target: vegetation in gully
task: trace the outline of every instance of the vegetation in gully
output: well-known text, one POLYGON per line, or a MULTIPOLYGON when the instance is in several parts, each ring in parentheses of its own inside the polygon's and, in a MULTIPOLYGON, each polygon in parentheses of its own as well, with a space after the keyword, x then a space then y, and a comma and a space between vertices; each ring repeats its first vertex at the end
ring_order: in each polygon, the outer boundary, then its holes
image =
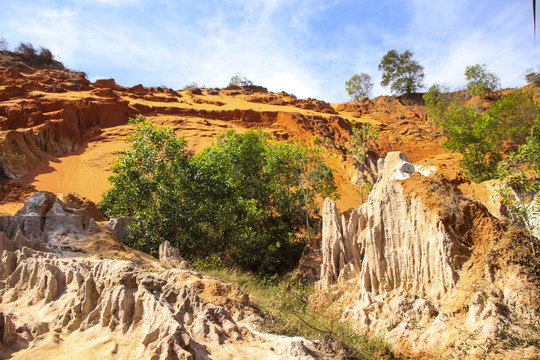
MULTIPOLYGON (((540 168, 540 103, 536 98, 534 89, 518 89, 501 94, 496 93, 500 86, 497 76, 487 72, 485 65, 468 66, 465 73, 468 82, 467 88, 471 94, 481 97, 478 101, 467 101, 463 93, 450 91, 444 85, 434 84, 424 96, 427 112, 430 118, 441 130, 447 138, 442 147, 463 154, 461 166, 468 179, 478 182, 494 179, 499 179, 499 193, 511 219, 528 233, 527 243, 514 243, 515 249, 522 263, 526 264, 532 275, 539 278, 540 272, 540 243, 538 239, 538 219, 540 208, 535 197, 539 190, 538 175, 540 168), (491 99, 492 103, 484 109, 483 100, 491 99)), ((534 73, 524 76, 529 82, 534 83, 534 73)))
POLYGON ((101 206, 107 216, 132 216, 135 220, 130 227, 128 243, 136 248, 155 253, 161 242, 169 240, 189 259, 218 256, 227 264, 258 273, 281 273, 296 264, 310 233, 318 228, 319 216, 315 203, 317 196, 337 196, 332 170, 323 163, 320 149, 308 147, 297 142, 274 143, 263 130, 250 130, 241 135, 230 131, 218 137, 214 145, 194 155, 186 150, 186 141, 175 137, 172 129, 157 127, 140 117, 131 121, 137 127, 128 137, 131 148, 123 154, 112 168, 111 182, 113 186, 104 196, 101 206))

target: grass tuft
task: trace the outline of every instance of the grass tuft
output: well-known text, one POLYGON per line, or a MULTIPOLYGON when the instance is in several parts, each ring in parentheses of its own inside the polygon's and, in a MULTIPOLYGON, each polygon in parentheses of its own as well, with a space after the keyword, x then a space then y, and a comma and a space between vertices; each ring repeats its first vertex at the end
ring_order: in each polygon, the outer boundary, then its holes
POLYGON ((315 293, 314 287, 304 285, 300 282, 292 281, 285 277, 256 275, 232 269, 227 269, 214 265, 220 263, 215 259, 207 259, 207 261, 199 261, 195 267, 206 275, 217 278, 223 281, 236 284, 244 291, 249 294, 251 300, 259 311, 264 320, 263 330, 277 334, 289 336, 301 336, 308 339, 313 340, 319 351, 324 354, 326 359, 396 359, 389 344, 380 339, 373 338, 355 331, 351 326, 340 321, 340 313, 333 311, 326 311, 331 305, 329 300, 328 306, 317 306, 317 310, 310 306, 310 296, 315 293))

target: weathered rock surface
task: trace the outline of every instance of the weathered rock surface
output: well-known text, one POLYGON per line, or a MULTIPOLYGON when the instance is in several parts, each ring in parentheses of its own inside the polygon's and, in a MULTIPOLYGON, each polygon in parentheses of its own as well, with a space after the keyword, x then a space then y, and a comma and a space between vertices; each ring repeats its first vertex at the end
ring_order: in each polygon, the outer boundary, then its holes
MULTIPOLYGON (((512 337, 532 323, 525 319, 538 319, 540 307, 538 290, 507 257, 496 257, 508 243, 505 226, 491 215, 483 205, 465 198, 439 173, 426 178, 408 161, 404 153, 393 152, 379 163, 379 179, 365 204, 340 217, 336 205, 326 198, 323 208, 322 266, 319 287, 341 295, 338 303, 347 305, 341 319, 350 322, 359 329, 385 338, 401 351, 407 351, 414 355, 429 353, 445 357, 472 357, 490 354, 501 349, 494 346, 487 349, 485 344, 493 344, 512 337)), ((519 356, 529 357, 540 354, 535 346, 518 350, 519 356)))
POLYGON ((144 266, 122 259, 130 257, 141 260, 139 255, 112 240, 104 241, 109 233, 101 230, 90 214, 98 210, 93 203, 75 194, 57 196, 49 192, 42 191, 33 195, 16 215, 0 217, 0 359, 63 359, 86 358, 129 359, 228 359, 232 358, 307 359, 319 358, 311 342, 301 338, 291 338, 260 333, 254 324, 262 323, 249 301, 249 297, 236 287, 180 268, 186 268, 187 264, 168 242, 160 247, 160 259, 169 269, 163 267, 155 260, 153 266, 144 266), (87 253, 93 249, 98 251, 94 254, 87 253), (104 260, 104 254, 112 258, 104 260))
POLYGON ((121 217, 117 218, 112 218, 105 224, 105 228, 110 231, 112 235, 116 237, 118 240, 123 242, 126 235, 128 231, 128 227, 134 220, 130 217, 121 217))
POLYGON ((164 242, 159 245, 159 258, 160 262, 164 264, 172 267, 184 269, 188 268, 188 262, 183 259, 180 254, 177 248, 172 247, 168 240, 164 242))
POLYGON ((70 207, 54 194, 46 191, 39 191, 29 198, 22 209, 17 212, 15 216, 0 216, 0 231, 4 232, 11 238, 19 229, 23 235, 30 239, 39 239, 44 242, 53 245, 62 245, 71 240, 90 235, 98 232, 98 226, 91 214, 99 215, 97 207, 90 201, 72 194, 63 197, 75 208, 70 207), (86 203, 86 207, 82 206, 86 203))
MULTIPOLYGON (((30 249, 30 244, 19 231, 13 240, 0 233, 0 358, 28 359, 32 358, 49 359, 95 358, 122 359, 313 359, 319 358, 311 343, 301 338, 290 338, 260 333, 252 325, 256 316, 245 296, 242 302, 224 303, 225 307, 208 302, 204 287, 214 287, 218 281, 178 269, 150 272, 130 261, 118 260, 95 260, 64 258, 52 253, 30 249)), ((222 284, 221 300, 227 299, 227 284, 222 284)))

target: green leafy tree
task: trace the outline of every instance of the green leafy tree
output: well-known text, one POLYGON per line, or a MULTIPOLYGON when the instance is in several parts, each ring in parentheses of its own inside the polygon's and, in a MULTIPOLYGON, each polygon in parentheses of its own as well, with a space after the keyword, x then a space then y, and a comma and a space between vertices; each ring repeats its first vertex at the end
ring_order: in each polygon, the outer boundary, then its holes
POLYGON ((221 247, 220 252, 244 268, 255 271, 277 272, 281 269, 294 263, 305 242, 301 236, 302 230, 317 223, 318 216, 312 209, 317 196, 328 196, 334 194, 336 190, 331 169, 323 164, 319 153, 297 142, 271 144, 267 135, 260 130, 237 134, 230 131, 219 137, 217 142, 214 146, 206 148, 194 157, 193 162, 200 175, 195 182, 200 187, 194 195, 201 194, 210 207, 201 213, 209 217, 195 225, 206 223, 210 225, 197 234, 208 243, 213 243, 215 248, 221 247), (221 202, 222 210, 214 210, 215 204, 221 202), (216 223, 215 217, 222 216, 216 223))
POLYGON ((423 66, 413 59, 413 53, 407 50, 401 54, 394 50, 390 50, 382 59, 379 64, 378 69, 383 72, 381 85, 386 86, 390 85, 392 92, 399 94, 411 94, 423 88, 424 70, 423 66))
POLYGON ((360 186, 360 191, 363 203, 364 200, 364 189, 365 183, 363 177, 364 165, 366 156, 369 150, 368 141, 374 141, 378 138, 380 130, 373 127, 367 123, 363 123, 359 126, 355 125, 352 126, 352 135, 350 141, 348 142, 349 154, 355 161, 360 175, 361 173, 360 186))
POLYGON ((364 98, 369 99, 373 88, 372 78, 366 73, 362 73, 353 75, 349 80, 345 82, 347 92, 351 98, 351 100, 358 101, 364 99, 364 98))
POLYGON ((498 77, 495 74, 487 72, 486 65, 475 64, 477 65, 467 66, 466 68, 465 75, 467 82, 467 88, 472 96, 482 96, 480 97, 490 96, 496 91, 500 89, 500 82, 498 77))
POLYGON ((497 120, 487 114, 479 114, 472 105, 464 108, 458 108, 445 114, 445 119, 441 122, 441 126, 445 129, 448 140, 443 143, 443 147, 447 148, 453 151, 459 151, 463 156, 461 164, 465 174, 469 179, 478 182, 491 179, 495 176, 498 164, 501 159, 500 148, 502 135, 499 129, 497 120))
POLYGON ((305 243, 304 233, 307 215, 309 227, 317 224, 318 214, 307 207, 315 202, 316 197, 335 194, 336 189, 331 169, 324 165, 319 155, 300 143, 271 143, 268 135, 260 130, 237 134, 231 131, 219 136, 214 144, 191 157, 185 149, 185 140, 176 138, 171 129, 156 127, 146 120, 137 118, 135 131, 129 136, 130 147, 112 168, 113 174, 110 179, 113 186, 104 196, 101 206, 107 216, 132 216, 136 220, 130 227, 129 244, 153 253, 162 241, 167 240, 176 245, 182 254, 190 259, 212 257, 220 258, 222 262, 256 272, 282 272, 297 261, 305 243))
POLYGON ((185 148, 186 140, 176 138, 172 129, 164 127, 160 129, 147 120, 139 116, 134 119, 130 119, 130 123, 135 125, 135 130, 127 136, 126 141, 130 144, 130 148, 121 154, 111 168, 113 174, 108 178, 112 186, 104 195, 100 205, 107 216, 129 216, 135 219, 130 229, 129 244, 147 252, 154 252, 162 241, 169 239, 174 239, 178 235, 178 223, 183 203, 179 200, 182 196, 183 184, 178 184, 189 175, 188 161, 189 155, 185 148))

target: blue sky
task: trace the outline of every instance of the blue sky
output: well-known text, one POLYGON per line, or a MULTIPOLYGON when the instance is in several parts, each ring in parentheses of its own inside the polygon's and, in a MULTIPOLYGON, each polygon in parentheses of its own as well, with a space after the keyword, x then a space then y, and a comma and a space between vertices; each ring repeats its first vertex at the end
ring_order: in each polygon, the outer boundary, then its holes
POLYGON ((326 0, 210 0, 196 1, 174 0, 54 0, 3 0, 0 9, 0 34, 12 49, 22 41, 49 48, 67 67, 86 72, 90 80, 113 77, 121 85, 167 86, 178 90, 191 82, 210 87, 225 87, 233 74, 240 74, 272 91, 286 91, 303 98, 311 97, 333 102, 348 100, 344 84, 354 73, 366 72, 374 79, 374 96, 390 94, 390 90, 380 86, 381 75, 376 66, 389 49, 413 51, 415 57, 425 68, 425 82, 428 86, 438 81, 459 89, 465 85, 464 72, 466 66, 481 63, 500 77, 503 87, 515 87, 524 85, 522 75, 528 67, 540 68, 540 34, 535 48, 533 33, 532 5, 530 0, 326 0))

